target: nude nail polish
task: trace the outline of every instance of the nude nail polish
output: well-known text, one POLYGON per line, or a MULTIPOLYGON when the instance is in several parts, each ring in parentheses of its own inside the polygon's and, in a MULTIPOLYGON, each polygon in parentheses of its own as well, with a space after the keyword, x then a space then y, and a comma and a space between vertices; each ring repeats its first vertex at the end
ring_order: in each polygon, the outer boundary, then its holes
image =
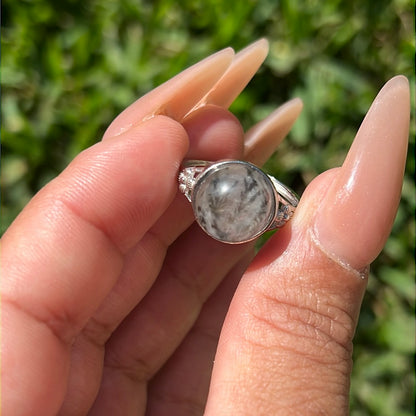
POLYGON ((407 79, 403 76, 397 76, 385 84, 374 101, 359 130, 341 169, 330 187, 318 209, 315 217, 314 232, 322 248, 340 261, 358 270, 370 264, 381 251, 390 233, 400 199, 407 149, 410 111, 409 86, 407 79))
POLYGON ((278 146, 290 130, 301 112, 303 107, 303 103, 299 98, 295 98, 282 105, 274 111, 267 117, 251 128, 245 135, 244 151, 245 159, 259 166, 263 165, 274 152, 278 146))
POLYGON ((217 83, 201 102, 205 104, 212 104, 220 106, 227 109, 235 99, 243 90, 255 74, 267 56, 269 48, 267 39, 262 38, 243 49, 236 54, 231 65, 217 83))
POLYGON ((206 94, 221 77, 230 65, 234 57, 234 52, 232 48, 226 48, 208 57, 185 70, 139 99, 124 110, 111 124, 105 133, 104 138, 116 136, 124 132, 134 125, 139 123, 146 119, 158 114, 163 114, 180 121, 183 117, 206 94))

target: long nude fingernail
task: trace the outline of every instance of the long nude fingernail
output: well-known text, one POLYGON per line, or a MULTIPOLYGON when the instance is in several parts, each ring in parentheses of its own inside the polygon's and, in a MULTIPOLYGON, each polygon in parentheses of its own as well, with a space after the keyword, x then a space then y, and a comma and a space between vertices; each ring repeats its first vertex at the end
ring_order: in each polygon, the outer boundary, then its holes
POLYGON ((114 120, 105 133, 104 138, 118 135, 129 129, 132 126, 151 116, 158 114, 164 114, 176 120, 181 120, 186 113, 199 102, 221 77, 230 65, 235 55, 232 48, 226 48, 208 57, 187 69, 139 99, 127 108, 114 120))
POLYGON ((374 101, 359 130, 342 167, 327 192, 317 212, 315 223, 315 233, 319 243, 328 253, 354 268, 359 270, 372 262, 382 249, 391 230, 400 198, 402 183, 407 151, 410 105, 408 80, 403 76, 397 76, 386 83, 374 101))
POLYGON ((302 110, 303 104, 299 98, 295 98, 282 105, 273 112, 266 118, 254 126, 245 134, 244 153, 245 160, 260 166, 264 164, 273 153, 292 127, 302 110))
POLYGON ((231 65, 220 79, 196 107, 207 104, 213 104, 227 109, 246 86, 264 61, 268 53, 269 48, 267 39, 262 38, 243 49, 236 54, 231 65))

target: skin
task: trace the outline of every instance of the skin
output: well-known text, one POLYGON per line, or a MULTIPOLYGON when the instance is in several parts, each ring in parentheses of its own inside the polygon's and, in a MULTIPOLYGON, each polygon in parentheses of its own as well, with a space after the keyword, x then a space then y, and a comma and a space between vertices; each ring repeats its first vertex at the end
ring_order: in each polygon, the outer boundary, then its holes
POLYGON ((291 221, 271 238, 255 258, 252 243, 234 246, 221 244, 209 238, 194 224, 190 204, 177 191, 177 173, 183 158, 215 160, 225 158, 245 159, 261 166, 291 128, 303 105, 298 99, 288 102, 244 135, 240 123, 226 109, 252 77, 267 54, 267 41, 260 40, 236 55, 229 48, 207 58, 135 102, 113 121, 101 141, 80 154, 63 172, 36 195, 3 236, 1 253, 2 347, 2 415, 125 415, 136 414, 163 415, 225 415, 315 414, 347 415, 353 337, 367 280, 368 266, 380 252, 389 234, 399 200, 407 147, 409 116, 409 87, 405 77, 395 77, 382 88, 368 113, 342 166, 321 174, 308 186, 291 221))

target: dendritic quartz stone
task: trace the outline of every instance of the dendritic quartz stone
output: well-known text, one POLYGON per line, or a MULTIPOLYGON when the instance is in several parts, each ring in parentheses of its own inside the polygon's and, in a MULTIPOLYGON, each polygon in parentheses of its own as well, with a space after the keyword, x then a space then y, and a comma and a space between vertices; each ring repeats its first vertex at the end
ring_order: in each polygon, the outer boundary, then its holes
POLYGON ((230 243, 239 243, 251 240, 265 231, 274 220, 276 204, 273 185, 267 175, 253 165, 236 161, 227 161, 212 169, 208 169, 198 178, 192 194, 193 207, 197 222, 209 235, 218 240, 230 243))

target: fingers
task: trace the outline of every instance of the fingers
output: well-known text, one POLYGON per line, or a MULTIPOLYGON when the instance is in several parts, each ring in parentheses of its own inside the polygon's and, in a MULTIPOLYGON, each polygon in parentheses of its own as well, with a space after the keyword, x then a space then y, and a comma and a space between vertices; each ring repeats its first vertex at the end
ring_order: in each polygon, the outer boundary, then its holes
MULTIPOLYGON (((3 343, 12 360, 23 362, 30 361, 30 346, 35 342, 46 355, 33 360, 23 376, 28 390, 24 394, 28 408, 40 405, 53 413, 65 390, 62 382, 68 373, 68 359, 69 345, 115 284, 117 278, 154 253, 157 265, 163 261, 164 250, 192 220, 189 210, 184 214, 175 203, 177 169, 187 150, 188 138, 179 124, 169 119, 182 120, 191 137, 199 137, 190 146, 188 155, 216 159, 224 155, 242 158, 242 134, 237 122, 223 124, 223 138, 218 133, 225 112, 220 107, 206 104, 211 103, 226 106, 245 85, 263 59, 267 49, 265 42, 260 41, 238 55, 230 71, 226 72, 234 56, 231 48, 222 51, 191 68, 133 104, 114 121, 104 136, 106 140, 81 154, 59 178, 43 189, 5 235, 2 256, 8 278, 3 283, 3 302, 6 306, 7 325, 36 328, 30 333, 33 343, 11 336, 3 343), (60 365, 39 374, 48 356, 54 356, 60 365), (46 388, 52 384, 56 390, 55 401, 47 402, 46 388), (203 109, 194 107, 205 94, 207 99, 203 109), (37 277, 28 285, 33 270, 37 270, 37 277), (164 216, 165 209, 172 214, 164 216)), ((138 293, 142 296, 150 286, 158 270, 156 265, 144 280, 140 280, 138 293)), ((11 389, 23 380, 6 379, 3 383, 11 389)), ((82 354, 84 358, 77 363, 84 367, 86 354, 82 354)), ((128 272, 130 283, 136 276, 128 272)), ((131 308, 130 304, 118 318, 131 308)), ((256 140, 263 141, 260 133, 256 140)), ((132 289, 128 282, 124 288, 132 289)), ((231 262, 239 261, 237 256, 231 262)))
POLYGON ((391 225, 400 192, 406 149, 409 113, 409 95, 407 83, 400 76, 387 83, 371 107, 342 168, 334 169, 318 177, 307 189, 291 222, 272 237, 252 263, 243 277, 230 306, 219 341, 206 412, 207 415, 238 414, 348 414, 349 379, 351 368, 352 341, 366 284, 360 269, 371 261, 381 248, 391 225))
POLYGON ((389 81, 379 93, 362 124, 344 163, 321 204, 315 222, 315 230, 318 241, 327 252, 356 269, 360 269, 371 263, 380 252, 390 233, 400 198, 407 148, 410 111, 409 84, 405 77, 398 76, 389 81))
MULTIPOLYGON (((226 158, 241 158, 242 150, 243 134, 238 120, 220 107, 212 105, 206 105, 193 111, 186 116, 182 123, 188 134, 190 142, 187 158, 201 158, 211 160, 226 158)), ((177 196, 167 211, 152 228, 152 235, 157 237, 165 247, 172 243, 179 234, 190 225, 193 219, 189 204, 181 194, 177 196)), ((227 81, 228 75, 220 79, 224 88, 217 87, 222 93, 223 98, 230 98, 231 91, 235 94, 238 88, 242 89, 264 57, 264 52, 268 43, 263 40, 252 45, 238 54, 236 58, 237 63, 233 62, 232 67, 238 66, 239 81, 232 84, 233 88, 227 88, 227 81)), ((212 72, 212 65, 211 60, 216 61, 221 54, 219 53, 188 70, 160 88, 151 93, 152 100, 162 107, 174 96, 176 106, 183 112, 187 111, 181 100, 181 89, 186 80, 189 84, 192 77, 200 76, 200 72, 212 72)), ((136 290, 131 292, 131 278, 121 278, 113 292, 123 302, 107 302, 107 305, 112 305, 111 311, 106 309, 102 314, 99 321, 104 322, 107 329, 114 328, 116 324, 132 307, 132 303, 136 303, 140 300, 141 292, 136 290), (134 293, 134 302, 125 302, 126 298, 130 299, 134 293), (119 305, 124 313, 117 313, 119 305), (119 294, 118 287, 124 287, 119 294), (111 325, 107 317, 111 317, 111 325), (123 285, 126 281, 130 283, 123 285)), ((164 259, 155 252, 165 248, 155 243, 155 238, 144 238, 143 243, 134 248, 134 253, 129 253, 129 259, 125 265, 122 276, 132 274, 128 271, 137 269, 148 270, 146 258, 152 258, 155 266, 159 264, 156 259, 164 259)), ((146 105, 146 96, 143 101, 139 100, 127 110, 128 115, 150 109, 146 105)), ((276 127, 280 123, 269 123, 274 129, 263 129, 266 135, 276 131, 276 127)), ((117 121, 124 131, 128 126, 120 125, 127 120, 122 117, 117 121)), ((258 134, 257 139, 261 140, 263 134, 258 134)), ((250 146, 255 149, 255 139, 250 146)), ((151 270, 157 270, 156 266, 151 270)), ((149 278, 148 282, 154 281, 149 278)))
POLYGON ((94 414, 102 414, 102 411, 112 405, 112 392, 116 391, 123 403, 123 413, 138 412, 143 403, 137 403, 135 395, 131 396, 131 391, 143 391, 149 381, 175 350, 194 324, 204 303, 224 277, 244 255, 252 249, 252 245, 240 246, 224 246, 209 237, 194 225, 178 239, 168 252, 163 268, 152 289, 142 301, 115 332, 107 344, 103 384, 94 406, 94 414))
MULTIPOLYGON (((147 233, 143 236, 139 242, 126 253, 124 264, 118 279, 111 291, 83 329, 72 348, 72 355, 68 394, 65 398, 60 414, 86 413, 95 396, 101 376, 103 348, 107 340, 120 323, 142 299, 157 278, 164 260, 167 248, 193 221, 193 215, 188 201, 178 192, 173 201, 147 233), (79 385, 86 385, 90 388, 78 389, 79 385), (81 402, 84 407, 79 408, 81 402), (75 404, 78 408, 74 409, 75 404)), ((187 131, 189 143, 188 157, 218 158, 237 157, 241 156, 243 135, 239 122, 224 109, 213 106, 205 106, 197 111, 184 121, 183 125, 187 131)), ((161 190, 154 187, 156 192, 161 190)))
MULTIPOLYGON (((186 158, 195 158, 211 160, 216 160, 224 158, 242 158, 242 132, 234 127, 230 129, 232 122, 221 107, 206 104, 189 112, 182 122, 190 137, 190 148, 186 158)), ((147 317, 149 305, 166 303, 161 295, 162 291, 158 291, 153 287, 151 293, 153 301, 141 305, 140 312, 129 326, 131 332, 125 331, 128 335, 121 337, 118 344, 111 347, 115 352, 128 360, 144 362, 157 368, 166 358, 182 339, 192 324, 188 324, 176 337, 172 337, 170 333, 166 333, 167 337, 150 344, 150 339, 142 345, 140 349, 130 354, 125 354, 124 348, 132 344, 130 332, 137 335, 137 327, 143 327, 142 321, 143 317, 147 317), (154 359, 150 359, 145 353, 146 348, 152 351, 154 359)), ((163 240, 167 246, 175 240, 180 233, 189 226, 192 221, 192 215, 189 203, 179 194, 168 210, 152 229, 152 236, 163 236, 163 240)), ((171 304, 165 307, 174 309, 171 313, 167 312, 165 321, 158 319, 158 325, 166 325, 169 329, 177 326, 175 319, 177 312, 182 312, 176 320, 187 322, 188 318, 193 316, 200 306, 190 303, 189 294, 183 293, 183 295, 172 296, 171 304)), ((285 110, 274 114, 263 128, 250 142, 251 149, 255 149, 256 142, 262 143, 263 136, 270 135, 267 142, 267 151, 271 152, 275 150, 272 146, 271 136, 279 132, 279 128, 288 124, 288 118, 285 110)), ((186 247, 182 247, 181 252, 190 253, 192 258, 197 257, 202 253, 209 253, 214 258, 223 254, 224 248, 217 244, 212 249, 210 240, 204 244, 197 244, 195 239, 190 238, 186 247)), ((109 369, 104 378, 103 389, 95 405, 95 409, 100 409, 109 405, 105 398, 110 397, 106 389, 113 389, 115 384, 120 380, 120 370, 109 369)), ((220 280, 211 279, 200 285, 207 290, 212 290, 220 280)), ((125 268, 124 273, 131 274, 139 268, 136 262, 125 268)), ((118 364, 121 369, 131 367, 134 373, 134 366, 121 360, 118 364)), ((189 268, 189 261, 183 261, 178 254, 178 262, 185 268, 189 268)), ((138 293, 134 290, 120 297, 125 300, 138 293)), ((224 262, 216 268, 219 273, 224 273, 224 268, 229 264, 224 262)), ((132 380, 127 379, 121 374, 123 379, 122 384, 127 382, 130 386, 132 380)), ((117 313, 106 313, 107 316, 117 319, 117 313)), ((130 396, 126 395, 125 405, 131 404, 130 396)), ((145 318, 146 327, 154 321, 145 318)), ((147 257, 156 258, 146 250, 147 257)), ((244 69, 240 60, 240 72, 244 69)), ((293 123, 297 115, 291 115, 293 123)), ((240 257, 245 252, 241 249, 240 257)), ((126 386, 124 391, 130 391, 126 386)), ((125 306, 131 302, 124 302, 125 306)), ((135 377, 140 379, 140 375, 135 377)))
POLYGON ((223 321, 234 293, 243 273, 254 256, 254 250, 242 258, 224 279, 204 305, 197 321, 184 340, 165 365, 151 381, 149 387, 149 397, 146 411, 148 415, 157 414, 181 415, 188 414, 202 414, 205 406, 217 344, 223 321))
MULTIPOLYGON (((158 275, 168 247, 177 239, 179 235, 189 227, 193 221, 192 210, 189 203, 182 194, 177 193, 169 206, 137 244, 127 253, 122 271, 116 284, 104 303, 94 315, 94 320, 107 330, 105 335, 99 339, 103 344, 108 337, 121 321, 143 297, 158 275), (140 278, 136 277, 140 273, 140 278)), ((190 145, 187 155, 191 157, 200 157, 217 159, 239 157, 242 152, 242 130, 237 120, 226 111, 217 107, 207 106, 194 113, 192 117, 186 120, 183 124, 188 134, 190 145)))
POLYGON ((2 294, 3 324, 10 328, 31 328, 30 332, 8 330, 3 337, 3 352, 7 358, 3 363, 3 389, 4 395, 3 410, 10 409, 24 396, 26 409, 43 408, 46 414, 55 413, 64 391, 68 369, 69 347, 74 338, 111 289, 122 270, 122 252, 137 242, 169 205, 177 191, 177 169, 188 148, 187 134, 179 124, 161 115, 134 129, 125 137, 100 143, 83 153, 55 180, 48 185, 35 197, 2 238, 2 294), (33 345, 44 354, 33 358, 33 345), (18 389, 20 397, 12 397, 16 384, 23 387, 18 389), (48 392, 51 385, 56 390, 49 401, 48 392), (13 368, 16 362, 24 363, 16 373, 13 368), (57 366, 50 366, 49 357, 54 357, 57 366))
MULTIPOLYGON (((176 239, 179 234, 191 224, 193 216, 188 203, 182 195, 178 195, 165 214, 161 216, 148 235, 128 254, 122 273, 114 289, 83 331, 82 335, 74 347, 70 383, 78 385, 80 377, 97 380, 98 368, 91 368, 90 363, 97 363, 97 359, 91 359, 99 353, 96 346, 103 344, 111 332, 141 299, 156 277, 167 246, 176 239), (137 270, 141 270, 141 279, 136 279, 137 270), (75 359, 82 356, 84 361, 75 359), (96 340, 91 345, 91 339, 96 340), (85 360, 86 355, 90 359, 85 360)), ((204 105, 203 107, 192 111, 182 122, 188 134, 190 142, 187 158, 201 158, 214 160, 224 158, 241 158, 243 135, 239 122, 229 113, 220 107, 211 105, 204 105)), ((209 61, 207 65, 198 64, 192 69, 186 71, 151 93, 150 98, 153 104, 149 105, 149 96, 144 97, 136 102, 119 117, 112 126, 117 125, 123 132, 129 125, 129 113, 134 121, 140 123, 140 114, 155 108, 154 103, 156 103, 157 111, 178 119, 188 111, 188 101, 184 100, 184 88, 192 87, 191 95, 197 96, 194 90, 196 80, 191 81, 192 77, 198 79, 204 71, 212 74, 212 66, 209 61), (170 101, 174 107, 175 113, 170 107, 170 101)), ((67 395, 64 404, 65 409, 69 410, 72 403, 81 401, 72 395, 67 395)), ((77 394, 85 397, 86 389, 77 394)), ((152 114, 146 113, 145 118, 152 114)))

